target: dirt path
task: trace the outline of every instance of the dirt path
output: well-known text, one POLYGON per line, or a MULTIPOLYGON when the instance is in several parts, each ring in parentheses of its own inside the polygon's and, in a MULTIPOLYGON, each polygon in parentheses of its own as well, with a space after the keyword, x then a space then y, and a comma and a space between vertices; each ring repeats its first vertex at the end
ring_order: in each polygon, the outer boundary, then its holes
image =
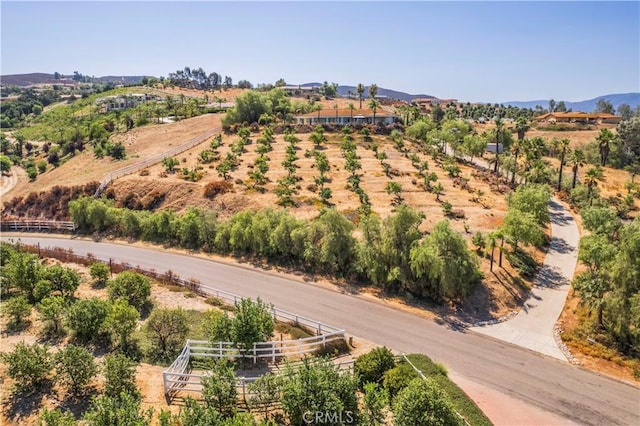
POLYGON ((22 169, 18 167, 13 166, 10 171, 10 175, 2 175, 0 182, 0 197, 4 197, 8 193, 17 185, 18 181, 18 175, 22 173, 22 169))

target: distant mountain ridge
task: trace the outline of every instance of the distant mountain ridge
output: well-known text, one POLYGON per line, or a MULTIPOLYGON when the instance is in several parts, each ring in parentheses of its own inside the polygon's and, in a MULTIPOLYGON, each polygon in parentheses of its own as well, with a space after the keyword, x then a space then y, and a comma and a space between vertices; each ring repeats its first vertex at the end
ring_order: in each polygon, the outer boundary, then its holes
MULTIPOLYGON (((601 98, 611 102, 616 111, 621 104, 627 104, 634 109, 640 105, 640 93, 619 93, 617 94, 612 94, 602 95, 592 99, 574 102, 564 101, 567 108, 576 111, 591 112, 595 110, 597 103, 601 98)), ((523 108, 534 108, 538 105, 546 109, 549 107, 549 100, 536 100, 532 101, 515 101, 503 102, 500 104, 523 108)), ((554 99, 557 103, 562 99, 554 99)))
MULTIPOLYGON (((389 98, 410 102, 414 99, 419 98, 435 98, 433 95, 417 94, 414 95, 404 92, 378 87, 377 96, 385 96, 389 98)), ((344 85, 338 85, 337 91, 339 96, 347 97, 350 92, 357 97, 356 86, 344 85)), ((322 86, 322 83, 316 82, 301 84, 302 87, 315 87, 322 86)), ((363 94, 363 98, 368 98, 368 94, 369 86, 365 86, 365 91, 363 94)))
MULTIPOLYGON (((53 74, 45 73, 30 73, 28 74, 20 74, 4 75, 0 76, 0 81, 3 85, 18 86, 28 86, 38 84, 55 84, 56 81, 53 74)), ((119 84, 136 84, 141 82, 144 76, 104 76, 102 77, 96 77, 95 82, 104 84, 108 83, 119 84)), ((61 78, 67 81, 72 80, 73 75, 61 75, 61 78)))

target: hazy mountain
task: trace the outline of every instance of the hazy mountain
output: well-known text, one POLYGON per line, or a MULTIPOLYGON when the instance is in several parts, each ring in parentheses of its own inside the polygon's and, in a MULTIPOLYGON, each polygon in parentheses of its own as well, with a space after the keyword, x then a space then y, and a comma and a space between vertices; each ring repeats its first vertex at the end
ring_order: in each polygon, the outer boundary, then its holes
MULTIPOLYGON (((422 94, 418 94, 414 95, 399 91, 378 87, 378 92, 376 93, 380 96, 385 96, 391 99, 401 100, 409 102, 413 99, 418 98, 434 98, 434 96, 422 94)), ((357 98, 356 86, 343 85, 339 85, 337 91, 339 96, 348 96, 351 91, 357 98)), ((313 86, 322 86, 322 83, 316 82, 302 84, 300 85, 308 87, 313 86)), ((368 94, 369 86, 365 86, 365 91, 363 94, 364 99, 368 98, 368 94)))
MULTIPOLYGON (((595 110, 598 100, 604 99, 612 103, 613 107, 617 109, 621 104, 628 104, 630 107, 635 109, 640 103, 640 93, 625 93, 621 94, 609 94, 600 96, 592 99, 580 101, 572 102, 564 100, 567 108, 576 111, 591 112, 595 110)), ((533 101, 516 101, 502 102, 503 105, 511 105, 515 107, 526 108, 535 108, 536 105, 539 105, 546 109, 549 105, 549 100, 535 100, 533 101)), ((562 99, 555 99, 556 103, 562 99)))
MULTIPOLYGON (((12 86, 28 86, 36 84, 55 84, 54 74, 44 73, 32 73, 28 74, 4 75, 0 76, 0 81, 3 85, 12 86)), ((95 82, 104 84, 108 83, 119 84, 136 84, 141 82, 143 76, 104 76, 95 78, 95 82)), ((72 79, 73 75, 65 75, 61 77, 68 80, 72 79)))

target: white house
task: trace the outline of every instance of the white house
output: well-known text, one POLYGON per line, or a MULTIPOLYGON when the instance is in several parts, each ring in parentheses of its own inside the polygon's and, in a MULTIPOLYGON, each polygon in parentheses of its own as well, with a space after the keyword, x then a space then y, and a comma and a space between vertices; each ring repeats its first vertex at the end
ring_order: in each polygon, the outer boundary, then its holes
POLYGON ((347 108, 345 109, 325 109, 305 114, 295 116, 296 124, 339 124, 343 125, 350 124, 378 124, 376 123, 390 124, 396 121, 398 115, 379 109, 353 109, 347 108))

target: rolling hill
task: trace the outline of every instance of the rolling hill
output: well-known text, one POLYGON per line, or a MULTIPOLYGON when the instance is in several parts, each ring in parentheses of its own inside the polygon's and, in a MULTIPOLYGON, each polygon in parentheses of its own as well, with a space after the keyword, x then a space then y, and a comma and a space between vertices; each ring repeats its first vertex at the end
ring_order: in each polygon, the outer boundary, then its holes
MULTIPOLYGON (((612 94, 602 95, 592 99, 573 102, 565 101, 566 107, 576 111, 590 112, 595 110, 598 100, 604 99, 612 103, 613 107, 617 109, 622 104, 627 104, 634 109, 640 105, 640 93, 624 93, 620 94, 612 94)), ((524 108, 535 108, 536 105, 540 105, 544 108, 548 108, 549 100, 534 100, 532 101, 512 101, 504 102, 501 104, 524 108)), ((561 99, 556 99, 557 103, 561 99)))

